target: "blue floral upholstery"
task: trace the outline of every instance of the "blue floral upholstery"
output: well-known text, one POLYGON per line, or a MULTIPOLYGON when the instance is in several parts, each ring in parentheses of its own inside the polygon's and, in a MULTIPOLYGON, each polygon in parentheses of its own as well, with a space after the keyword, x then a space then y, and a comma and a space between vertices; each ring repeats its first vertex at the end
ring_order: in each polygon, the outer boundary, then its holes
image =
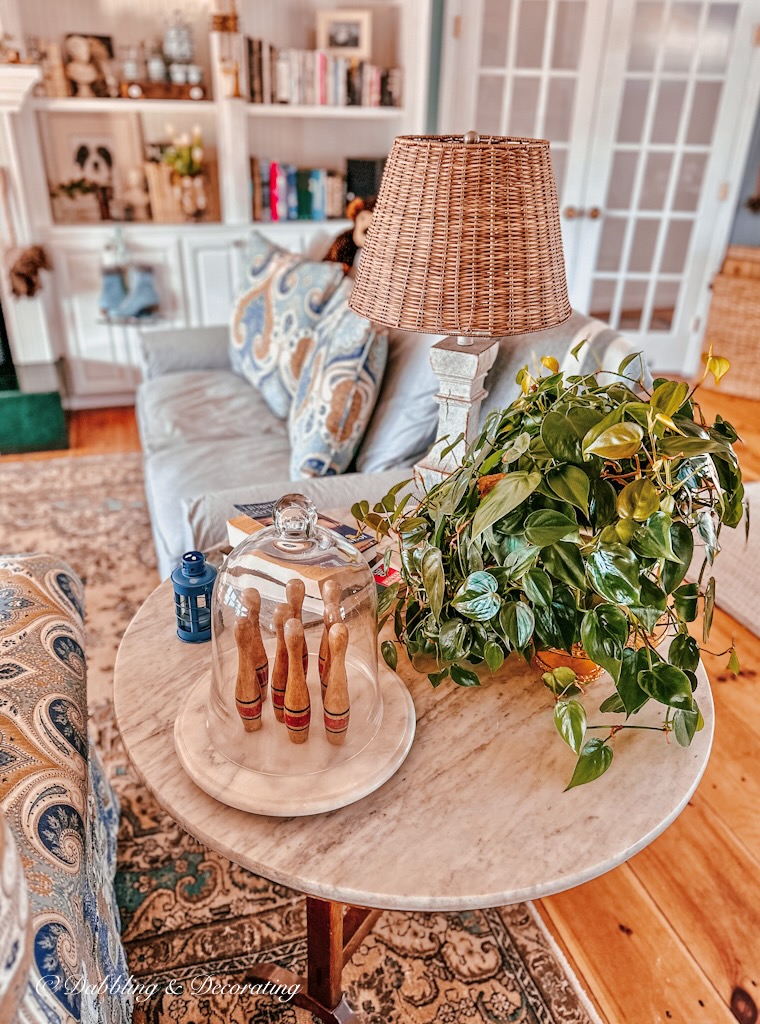
POLYGON ((249 275, 250 285, 239 297, 233 310, 230 335, 230 360, 232 368, 259 390, 273 413, 282 419, 287 417, 302 370, 312 353, 315 342, 315 329, 327 301, 344 278, 343 265, 330 262, 312 262, 274 246, 257 231, 252 237, 249 275))
POLYGON ((301 375, 289 419, 291 447, 291 479, 342 474, 349 466, 364 434, 377 398, 387 358, 388 336, 347 307, 353 281, 346 277, 329 301, 317 327, 315 348, 301 375))
POLYGON ((18 1022, 124 1024, 131 1020, 132 1004, 113 888, 119 808, 96 753, 88 744, 82 585, 67 565, 46 555, 23 555, 0 558, 0 808, 17 847, 25 873, 32 923, 32 962, 18 1014, 18 1022))

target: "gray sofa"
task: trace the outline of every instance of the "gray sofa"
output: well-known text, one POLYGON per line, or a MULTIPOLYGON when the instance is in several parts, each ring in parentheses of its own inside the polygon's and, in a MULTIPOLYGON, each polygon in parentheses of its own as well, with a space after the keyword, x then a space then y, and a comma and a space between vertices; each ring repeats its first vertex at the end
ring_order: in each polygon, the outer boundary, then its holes
MULTIPOLYGON (((274 417, 255 388, 229 368, 227 326, 144 331, 141 337, 144 377, 137 396, 138 425, 145 457, 145 485, 161 575, 167 577, 183 552, 192 548, 206 549, 226 539, 225 520, 234 514, 234 503, 270 500, 294 488, 288 477, 290 451, 287 422, 274 417)), ((324 509, 346 507, 361 497, 376 502, 392 484, 409 474, 409 468, 428 451, 437 434, 438 406, 435 397, 439 384, 429 365, 429 351, 436 337, 391 331, 388 362, 378 402, 350 472, 342 476, 298 481, 298 487, 324 509)), ((615 368, 632 347, 623 337, 601 323, 575 312, 566 323, 552 330, 502 340, 496 362, 485 383, 489 393, 481 414, 510 403, 519 392, 514 376, 523 364, 535 365, 542 355, 553 355, 570 373, 615 368), (572 348, 583 338, 590 339, 577 359, 571 355, 572 348)))

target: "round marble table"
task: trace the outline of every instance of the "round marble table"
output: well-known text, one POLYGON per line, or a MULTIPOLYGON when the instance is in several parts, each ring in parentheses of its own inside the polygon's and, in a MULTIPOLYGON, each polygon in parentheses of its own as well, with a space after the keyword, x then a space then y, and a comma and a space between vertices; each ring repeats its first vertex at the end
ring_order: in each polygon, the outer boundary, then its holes
MULTIPOLYGON (((590 880, 625 861, 657 837, 685 807, 705 769, 713 737, 713 703, 706 674, 700 666, 697 697, 706 725, 687 749, 660 734, 642 730, 623 730, 613 739, 614 759, 609 771, 594 783, 564 792, 576 759, 553 728, 550 694, 533 669, 510 658, 491 682, 476 690, 444 684, 436 690, 404 660, 398 668, 414 699, 418 726, 413 747, 397 774, 376 792, 342 809, 312 816, 284 818, 255 815, 226 806, 196 787, 180 766, 173 741, 174 722, 185 695, 205 674, 210 680, 211 644, 189 645, 176 638, 171 585, 166 581, 146 600, 124 635, 115 666, 115 712, 126 749, 150 792, 189 833, 213 849, 254 872, 308 894, 309 974, 300 1002, 326 1021, 356 1020, 341 995, 340 972, 382 909, 441 911, 493 907, 548 895, 590 880)), ((597 708, 613 687, 605 675, 584 696, 590 724, 620 724, 620 716, 599 715, 597 708)), ((635 725, 661 725, 662 711, 648 705, 635 717, 635 725)), ((293 979, 286 971, 261 964, 260 977, 293 979)))

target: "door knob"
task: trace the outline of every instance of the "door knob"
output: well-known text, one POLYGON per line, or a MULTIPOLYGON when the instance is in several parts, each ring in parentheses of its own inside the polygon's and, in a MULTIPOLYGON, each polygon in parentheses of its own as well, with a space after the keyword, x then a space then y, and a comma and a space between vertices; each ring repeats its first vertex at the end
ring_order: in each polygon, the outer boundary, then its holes
POLYGON ((596 206, 592 206, 588 211, 587 215, 591 220, 599 219, 602 215, 602 210, 596 206))
POLYGON ((572 206, 567 206, 563 211, 563 216, 567 219, 575 219, 576 217, 583 216, 583 211, 579 210, 572 206))

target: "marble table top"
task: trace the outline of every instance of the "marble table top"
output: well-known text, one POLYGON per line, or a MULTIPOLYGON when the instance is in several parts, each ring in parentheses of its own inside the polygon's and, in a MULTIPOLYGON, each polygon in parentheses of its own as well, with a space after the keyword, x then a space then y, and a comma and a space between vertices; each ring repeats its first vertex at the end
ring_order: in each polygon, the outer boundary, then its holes
MULTIPOLYGON (((409 687, 416 708, 417 730, 412 749, 398 773, 373 794, 339 810, 305 817, 277 818, 252 814, 226 806, 196 787, 180 766, 173 741, 174 721, 186 694, 210 668, 211 644, 187 645, 176 637, 171 584, 165 581, 144 604, 123 637, 115 668, 115 705, 118 724, 128 752, 150 792, 189 833, 214 850, 260 875, 314 896, 367 907, 428 911, 484 908, 541 897, 581 884, 617 866, 653 841, 682 811, 704 773, 712 741, 715 714, 707 677, 700 666, 697 694, 706 725, 686 750, 659 733, 627 729, 613 738, 614 760, 606 775, 592 783, 563 793, 576 759, 553 727, 550 695, 535 670, 510 657, 493 680, 480 688, 459 688, 448 682, 435 689, 401 657, 398 671, 409 687)), ((600 715, 597 708, 613 687, 609 677, 602 677, 583 697, 592 723, 621 722, 621 717, 600 715)), ((663 715, 649 704, 636 717, 636 724, 660 724, 663 715)))

